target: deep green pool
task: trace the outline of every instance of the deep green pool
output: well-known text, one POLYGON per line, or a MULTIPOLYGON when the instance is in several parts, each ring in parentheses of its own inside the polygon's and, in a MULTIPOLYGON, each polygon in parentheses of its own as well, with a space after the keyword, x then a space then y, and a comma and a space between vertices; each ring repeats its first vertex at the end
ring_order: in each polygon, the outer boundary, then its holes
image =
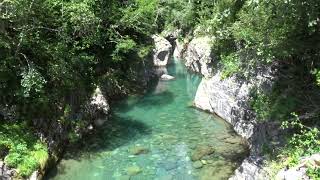
POLYGON ((143 180, 159 179, 164 180, 192 180, 201 179, 205 180, 226 179, 230 176, 246 154, 246 147, 240 137, 236 135, 229 125, 219 118, 191 107, 201 77, 187 72, 179 61, 168 67, 168 73, 176 77, 174 81, 160 81, 151 87, 147 95, 136 97, 130 97, 112 106, 113 112, 111 119, 107 121, 100 132, 87 139, 84 145, 76 149, 76 152, 70 151, 59 164, 56 169, 51 170, 47 179, 60 180, 118 180, 122 179, 143 180))

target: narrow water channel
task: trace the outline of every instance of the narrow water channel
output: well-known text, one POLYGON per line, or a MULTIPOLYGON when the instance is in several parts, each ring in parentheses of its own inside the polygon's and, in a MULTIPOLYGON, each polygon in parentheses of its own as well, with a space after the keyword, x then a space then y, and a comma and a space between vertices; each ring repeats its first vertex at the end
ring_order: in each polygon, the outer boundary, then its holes
POLYGON ((69 152, 55 169, 51 171, 46 179, 59 180, 149 180, 157 179, 166 180, 203 180, 226 179, 231 176, 234 170, 239 164, 246 154, 246 147, 239 136, 235 134, 230 125, 219 118, 191 107, 201 77, 186 71, 181 62, 177 61, 168 68, 168 73, 177 79, 170 81, 161 81, 151 86, 148 93, 143 96, 133 96, 112 106, 113 115, 105 124, 102 131, 86 140, 85 145, 77 150, 82 153, 69 152))

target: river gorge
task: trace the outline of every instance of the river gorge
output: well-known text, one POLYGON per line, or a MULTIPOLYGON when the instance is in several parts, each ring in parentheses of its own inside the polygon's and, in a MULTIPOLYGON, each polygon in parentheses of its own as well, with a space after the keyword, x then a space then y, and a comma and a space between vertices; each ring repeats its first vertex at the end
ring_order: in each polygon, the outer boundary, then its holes
POLYGON ((45 179, 60 180, 115 179, 147 180, 152 179, 179 179, 183 180, 210 179, 226 179, 233 175, 234 171, 240 164, 247 154, 248 150, 245 141, 233 131, 231 125, 215 115, 204 112, 193 107, 193 102, 201 77, 188 71, 180 60, 175 60, 168 68, 168 73, 176 78, 170 81, 162 80, 151 84, 146 94, 141 96, 132 96, 119 102, 112 106, 113 111, 110 119, 101 127, 98 133, 89 137, 81 148, 77 149, 77 153, 70 151, 66 154, 57 167, 49 172, 45 179))

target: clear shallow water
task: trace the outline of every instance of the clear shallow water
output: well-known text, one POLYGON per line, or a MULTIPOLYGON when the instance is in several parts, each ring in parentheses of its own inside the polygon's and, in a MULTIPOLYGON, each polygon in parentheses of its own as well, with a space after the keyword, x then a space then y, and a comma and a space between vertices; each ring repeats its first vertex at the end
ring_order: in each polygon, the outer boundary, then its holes
POLYGON ((150 180, 154 179, 169 180, 203 180, 226 179, 231 176, 234 170, 239 164, 246 154, 247 150, 241 138, 235 134, 231 127, 225 122, 217 117, 191 107, 201 77, 187 72, 181 63, 177 62, 168 68, 168 73, 176 77, 174 81, 160 81, 152 86, 147 94, 143 96, 134 96, 113 105, 113 114, 98 133, 88 138, 83 146, 79 146, 74 152, 69 152, 59 164, 56 169, 51 170, 47 179, 58 180, 119 180, 123 179, 138 180, 150 180))

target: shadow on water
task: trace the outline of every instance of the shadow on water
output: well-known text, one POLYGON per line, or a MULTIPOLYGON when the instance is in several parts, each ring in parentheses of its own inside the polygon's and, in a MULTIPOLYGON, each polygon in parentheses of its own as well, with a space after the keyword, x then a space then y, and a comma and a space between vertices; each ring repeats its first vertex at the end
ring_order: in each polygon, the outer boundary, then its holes
POLYGON ((120 103, 117 103, 115 109, 117 112, 124 113, 128 112, 133 109, 131 108, 140 107, 144 108, 151 107, 160 107, 164 106, 173 102, 175 98, 175 94, 167 90, 165 90, 156 94, 152 94, 153 91, 154 93, 154 89, 151 89, 149 93, 142 97, 137 96, 130 100, 125 100, 120 103))
POLYGON ((136 106, 141 107, 153 105, 151 106, 163 106, 167 104, 169 104, 174 100, 175 96, 172 92, 166 90, 162 92, 152 96, 147 96, 144 98, 139 100, 136 106))
POLYGON ((86 137, 85 136, 85 141, 81 141, 75 144, 68 149, 68 153, 64 155, 64 159, 73 159, 78 160, 84 156, 90 157, 91 156, 95 156, 95 153, 98 153, 102 151, 111 151, 130 142, 140 138, 146 135, 151 134, 151 129, 145 124, 129 117, 121 117, 113 114, 111 118, 102 126, 97 129, 94 133, 90 134, 86 137))

